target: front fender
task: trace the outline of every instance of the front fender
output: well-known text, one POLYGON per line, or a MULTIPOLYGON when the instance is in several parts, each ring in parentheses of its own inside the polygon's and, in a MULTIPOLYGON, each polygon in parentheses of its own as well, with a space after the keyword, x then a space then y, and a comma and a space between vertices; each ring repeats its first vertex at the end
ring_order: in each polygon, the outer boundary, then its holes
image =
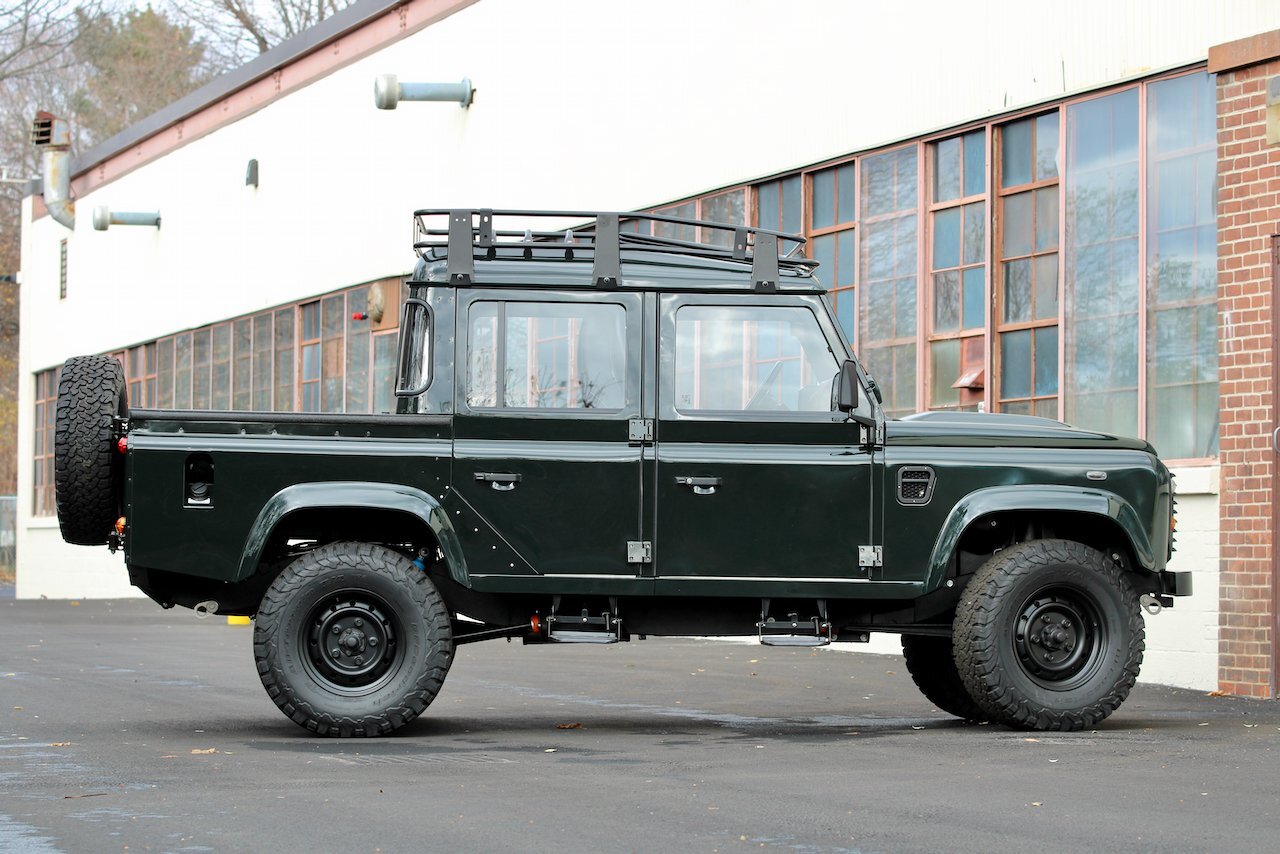
POLYGON ((469 586, 469 576, 460 543, 447 515, 435 497, 421 490, 406 486, 386 483, 337 481, 296 484, 280 490, 267 501, 255 520, 247 536, 235 580, 243 580, 255 572, 266 544, 274 530, 288 515, 302 510, 343 508, 378 509, 404 513, 418 518, 432 530, 444 554, 449 573, 453 580, 464 586, 469 586))
POLYGON ((970 493, 955 505, 943 525, 931 554, 926 590, 933 590, 943 582, 951 558, 963 533, 976 519, 994 512, 1011 511, 1059 511, 1083 513, 1110 519, 1117 523, 1126 536, 1139 566, 1149 571, 1157 570, 1155 556, 1148 535, 1131 503, 1116 494, 1103 490, 1057 485, 1018 485, 990 487, 970 493))

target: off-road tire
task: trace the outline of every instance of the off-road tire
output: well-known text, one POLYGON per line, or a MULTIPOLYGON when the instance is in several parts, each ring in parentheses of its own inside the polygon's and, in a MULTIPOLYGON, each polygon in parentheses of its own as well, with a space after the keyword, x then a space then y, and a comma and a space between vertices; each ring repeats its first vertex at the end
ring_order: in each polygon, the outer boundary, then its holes
POLYGON ((1121 567, 1102 552, 1068 540, 1039 540, 1021 544, 995 554, 975 574, 965 588, 955 616, 953 640, 957 670, 970 695, 991 720, 1021 729, 1071 731, 1092 727, 1109 716, 1124 702, 1137 679, 1145 646, 1145 631, 1137 596, 1121 567))
POLYGON ((56 512, 63 538, 66 542, 79 545, 101 545, 106 543, 120 512, 122 493, 123 457, 115 447, 115 418, 127 416, 127 392, 122 366, 115 358, 100 356, 80 356, 68 359, 61 370, 56 407, 54 441, 54 476, 56 512))
POLYGON ((940 710, 966 721, 978 722, 987 719, 987 715, 969 694, 957 671, 953 653, 953 644, 950 638, 916 635, 902 635, 902 647, 907 669, 922 694, 940 710))
POLYGON ((254 652, 259 675, 271 699, 292 721, 319 735, 340 737, 389 735, 422 713, 439 692, 454 656, 449 614, 434 583, 401 553, 369 543, 337 542, 310 551, 289 564, 268 588, 257 613, 254 635, 254 652), (385 672, 352 675, 356 666, 343 643, 362 651, 369 639, 381 640, 380 647, 369 645, 369 653, 385 655, 385 672), (310 642, 319 636, 322 650, 310 642), (354 627, 363 616, 364 628, 354 627))

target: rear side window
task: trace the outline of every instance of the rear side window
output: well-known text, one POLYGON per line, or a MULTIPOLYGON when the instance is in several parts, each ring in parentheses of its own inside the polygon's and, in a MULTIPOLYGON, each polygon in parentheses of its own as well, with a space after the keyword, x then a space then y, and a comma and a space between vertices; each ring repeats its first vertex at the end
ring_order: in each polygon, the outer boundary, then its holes
POLYGON ((813 313, 803 307, 682 306, 676 314, 676 409, 685 413, 713 412, 774 413, 829 413, 832 409, 833 382, 840 368, 813 313))
POLYGON ((473 304, 469 312, 466 389, 467 406, 474 409, 619 411, 625 404, 626 350, 626 317, 623 305, 590 303, 540 303, 482 301, 473 304))

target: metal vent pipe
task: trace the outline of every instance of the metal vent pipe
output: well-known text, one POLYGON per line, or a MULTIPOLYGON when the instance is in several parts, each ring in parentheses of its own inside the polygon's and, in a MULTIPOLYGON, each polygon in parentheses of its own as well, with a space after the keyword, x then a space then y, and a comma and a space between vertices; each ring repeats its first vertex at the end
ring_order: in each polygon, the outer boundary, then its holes
POLYGON ((375 104, 378 109, 395 110, 400 101, 451 101, 459 103, 464 109, 471 105, 474 93, 470 78, 454 83, 400 82, 395 74, 382 74, 375 79, 375 104))
POLYGON ((160 211, 142 212, 111 211, 107 206, 98 206, 94 208, 92 221, 94 230, 105 231, 112 225, 128 225, 160 227, 161 223, 160 211))
POLYGON ((72 230, 75 226, 75 206, 69 195, 70 163, 70 135, 68 122, 44 111, 39 111, 32 125, 31 140, 34 146, 41 151, 44 203, 50 215, 55 221, 72 230))

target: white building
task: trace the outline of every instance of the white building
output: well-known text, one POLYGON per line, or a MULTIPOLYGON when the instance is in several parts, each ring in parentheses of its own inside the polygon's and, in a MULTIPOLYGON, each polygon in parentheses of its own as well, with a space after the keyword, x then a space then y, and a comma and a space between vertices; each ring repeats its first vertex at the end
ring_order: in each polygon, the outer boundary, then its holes
POLYGON ((1194 571, 1197 595, 1148 622, 1147 680, 1205 689, 1268 683, 1264 666, 1234 662, 1220 611, 1220 478, 1218 358, 1218 202, 1213 198, 1225 81, 1208 63, 1210 48, 1271 30, 1280 22, 1280 2, 1079 2, 1068 7, 999 0, 911 5, 745 0, 629 4, 588 0, 365 0, 84 154, 71 166, 74 230, 48 217, 37 188, 24 203, 17 591, 20 597, 134 596, 119 556, 63 544, 51 509, 52 372, 71 354, 122 353, 135 405, 199 408, 382 408, 388 396, 400 278, 411 269, 410 212, 421 207, 652 209, 670 205, 714 219, 740 218, 806 231, 856 346, 880 376, 894 411, 961 406, 1039 412, 1149 437, 1174 461, 1180 500, 1178 569, 1194 571), (374 108, 373 83, 384 72, 406 81, 472 82, 474 103, 405 103, 392 112, 374 108), (1043 198, 1039 233, 1024 247, 999 225, 1009 205, 1032 204, 1043 198), (96 209, 160 213, 161 226, 91 227, 96 209), (1108 250, 1101 310, 1085 279, 1100 245, 1108 250), (1090 190, 1106 201, 1108 214, 1094 222, 1066 202, 1090 190), (376 289, 389 306, 382 321, 354 320, 376 289), (873 295, 905 300, 888 322, 873 295), (1192 375, 1165 377, 1155 367, 1182 360, 1192 375), (952 380, 975 366, 984 376, 957 390, 952 380), (1173 268, 1185 293, 1166 306, 1173 268), (1114 343, 1115 357, 1095 359, 1098 339, 1114 343), (1106 398, 1089 398, 1083 375, 1107 390, 1106 398))

